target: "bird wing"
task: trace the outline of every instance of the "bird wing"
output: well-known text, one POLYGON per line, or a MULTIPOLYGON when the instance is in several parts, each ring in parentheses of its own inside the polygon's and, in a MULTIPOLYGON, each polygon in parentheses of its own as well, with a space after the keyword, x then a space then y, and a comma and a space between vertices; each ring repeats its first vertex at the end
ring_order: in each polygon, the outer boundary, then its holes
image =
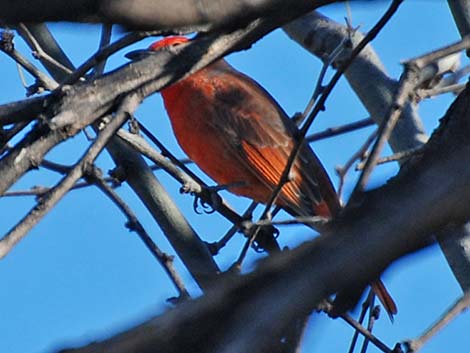
MULTIPOLYGON (((235 70, 227 65, 229 69, 225 68, 211 78, 215 92, 213 108, 217 110, 219 119, 212 122, 226 137, 228 148, 235 148, 243 155, 238 160, 249 164, 250 169, 262 183, 273 189, 277 185, 284 170, 293 147, 297 128, 270 94, 249 77, 235 70), (228 79, 231 85, 225 85, 228 79)), ((297 215, 312 215, 315 211, 315 206, 324 202, 317 177, 320 170, 320 180, 326 184, 327 192, 333 193, 335 197, 328 197, 337 203, 336 195, 329 179, 320 163, 310 148, 304 145, 291 171, 292 176, 291 181, 284 186, 280 196, 281 202, 286 209, 297 215)))

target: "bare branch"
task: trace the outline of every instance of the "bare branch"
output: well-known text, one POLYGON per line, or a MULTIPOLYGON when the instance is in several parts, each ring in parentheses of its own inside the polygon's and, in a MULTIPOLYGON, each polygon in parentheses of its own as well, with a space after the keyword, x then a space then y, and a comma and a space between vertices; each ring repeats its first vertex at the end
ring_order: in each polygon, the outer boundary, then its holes
POLYGON ((374 121, 370 118, 366 118, 352 123, 345 124, 340 126, 328 128, 322 131, 306 136, 305 140, 309 143, 317 141, 342 134, 346 133, 374 125, 374 121))
POLYGON ((227 34, 217 35, 209 35, 186 45, 179 46, 175 52, 163 51, 127 65, 111 73, 94 80, 70 87, 66 86, 62 90, 63 95, 58 97, 58 101, 50 107, 47 112, 51 118, 48 123, 49 132, 36 129, 26 136, 23 143, 14 148, 0 163, 0 171, 4 177, 0 182, 0 195, 6 190, 35 163, 39 162, 50 149, 64 139, 108 112, 120 97, 134 91, 138 91, 142 94, 148 95, 186 75, 205 66, 229 52, 243 48, 278 26, 298 15, 300 10, 295 7, 290 11, 270 13, 270 17, 253 22, 245 28, 227 34), (12 163, 21 152, 27 158, 20 158, 20 163, 12 163), (39 148, 31 148, 37 144, 39 148), (15 168, 9 167, 15 164, 15 168))
POLYGON ((44 112, 48 105, 49 100, 42 96, 22 100, 6 104, 0 105, 0 124, 2 126, 16 123, 33 121, 35 119, 44 112))
POLYGON ((347 174, 356 160, 360 160, 364 159, 370 146, 377 137, 377 131, 373 131, 362 145, 348 160, 344 165, 340 167, 336 167, 335 170, 339 177, 339 182, 338 193, 342 198, 343 190, 347 174))
POLYGON ((454 84, 446 86, 438 86, 434 88, 428 89, 422 89, 417 91, 417 95, 419 99, 424 99, 447 93, 451 93, 458 94, 464 89, 466 84, 460 83, 462 84, 454 84))
POLYGON ((18 32, 28 44, 32 47, 34 56, 39 59, 51 74, 58 81, 57 77, 63 72, 71 73, 73 69, 73 65, 64 52, 60 48, 60 47, 48 30, 45 24, 31 24, 33 23, 26 24, 20 23, 16 28, 18 32), (47 51, 44 47, 51 48, 52 46, 57 49, 52 52, 47 51))
POLYGON ((23 238, 31 228, 39 222, 83 175, 86 169, 94 160, 102 150, 113 135, 128 118, 137 107, 141 98, 137 95, 132 95, 123 99, 120 109, 115 116, 100 134, 78 163, 70 171, 32 210, 15 226, 0 240, 0 259, 6 256, 9 251, 13 248, 15 244, 23 238))
MULTIPOLYGON (((100 40, 99 49, 100 50, 105 47, 108 46, 111 40, 112 32, 112 25, 106 24, 105 23, 102 27, 102 31, 100 40)), ((106 60, 102 60, 95 66, 94 75, 102 75, 104 71, 106 63, 106 60)))
MULTIPOLYGON (((345 76, 371 116, 377 123, 381 122, 392 102, 393 95, 397 88, 397 82, 388 76, 382 63, 372 47, 368 46, 363 51, 359 58, 353 63, 345 73, 345 76)), ((348 28, 333 21, 315 11, 284 26, 284 30, 294 39, 319 58, 324 58, 336 47, 339 42, 348 36, 348 28)), ((441 247, 451 267, 463 290, 470 289, 470 255, 469 251, 470 229, 468 224, 461 227, 447 228, 444 234, 438 238, 441 247), (445 238, 445 243, 441 240, 445 238)), ((423 125, 418 114, 416 104, 408 104, 395 128, 389 141, 391 148, 395 152, 419 147, 425 143, 428 137, 425 133, 423 125)), ((469 0, 448 1, 452 8, 456 5, 463 9, 468 8, 469 0)), ((353 47, 363 38, 359 32, 355 32, 353 38, 353 47)), ((452 10, 458 16, 464 16, 465 12, 452 10)), ((341 57, 340 60, 334 65, 341 65, 341 57)), ((466 35, 466 31, 461 34, 466 35)))
MULTIPOLYGON (((161 227, 164 233, 200 287, 205 290, 211 286, 219 271, 217 266, 207 248, 200 238, 177 207, 170 196, 159 182, 141 156, 117 138, 112 138, 107 148, 118 167, 128 183, 161 227)), ((44 50, 64 65, 73 67, 44 24, 29 25, 28 29, 34 31, 38 36, 37 41, 43 44, 44 50)), ((100 51, 105 56, 93 56, 100 60, 106 58, 106 53, 111 53, 129 40, 139 38, 146 33, 126 36, 100 51)), ((55 78, 62 82, 67 79, 72 79, 73 75, 68 76, 68 71, 57 69, 53 66, 48 66, 55 78)), ((81 67, 83 68, 96 62, 92 58, 81 67)), ((75 71, 76 78, 80 78, 79 69, 75 71)))
POLYGON ((162 251, 154 242, 148 234, 132 210, 119 196, 106 182, 101 176, 101 173, 93 166, 87 170, 88 173, 87 178, 91 179, 92 182, 109 197, 112 202, 120 209, 129 222, 125 225, 132 231, 135 231, 151 253, 162 266, 179 293, 179 299, 182 300, 189 298, 189 294, 185 287, 183 282, 173 265, 173 258, 162 251))
MULTIPOLYGON (((430 79, 428 68, 434 62, 440 59, 470 47, 470 36, 454 44, 410 60, 405 63, 405 71, 400 81, 399 88, 396 94, 393 105, 390 108, 389 114, 381 124, 378 133, 378 138, 375 143, 354 189, 351 198, 359 195, 357 194, 364 190, 369 176, 376 164, 383 147, 389 139, 394 128, 409 97, 414 90, 422 82, 430 79)), ((432 78, 434 74, 434 66, 431 69, 432 78)))
POLYGON ((405 341, 404 343, 406 348, 408 352, 417 352, 423 347, 425 343, 452 321, 453 319, 464 311, 470 309, 470 293, 466 292, 463 296, 456 301, 436 322, 419 337, 414 339, 405 341))
MULTIPOLYGON (((345 77, 369 113, 371 118, 379 125, 388 111, 388 107, 392 104, 393 96, 397 89, 397 82, 388 76, 383 64, 371 45, 367 45, 361 52, 357 58, 344 73, 345 77)), ((358 31, 350 32, 349 26, 341 25, 315 11, 282 27, 291 38, 295 40, 306 49, 319 58, 325 60, 340 42, 350 38, 353 49, 365 36, 358 31)), ((416 106, 409 104, 404 111, 393 133, 389 142, 394 152, 417 147, 427 141, 425 131, 417 112, 416 106)), ((349 52, 345 51, 333 64, 334 68, 339 66, 349 57, 349 52)))
POLYGON ((3 31, 0 34, 0 50, 2 51, 10 57, 33 76, 38 80, 38 84, 45 88, 47 90, 51 91, 58 87, 58 83, 42 72, 15 49, 13 43, 13 34, 9 32, 3 31))
MULTIPOLYGON (((419 148, 416 148, 399 152, 392 155, 381 158, 378 159, 376 165, 378 165, 396 161, 401 161, 406 160, 413 156, 414 155, 419 154, 422 149, 422 147, 417 147, 419 148)), ((358 170, 363 170, 363 169, 365 165, 364 161, 361 161, 356 167, 355 169, 358 170)))
POLYGON ((450 8, 455 21, 459 30, 461 36, 463 37, 470 34, 470 14, 468 10, 470 3, 468 0, 453 0, 447 2, 450 8))
POLYGON ((298 138, 292 150, 287 163, 281 176, 277 186, 273 192, 268 202, 261 218, 266 218, 271 207, 277 198, 283 186, 289 179, 289 174, 292 166, 300 151, 302 144, 307 132, 317 115, 324 109, 327 98, 345 71, 364 48, 372 41, 391 18, 398 9, 403 0, 394 0, 384 14, 364 38, 353 50, 350 56, 339 68, 323 91, 321 96, 303 125, 298 134, 298 138))
MULTIPOLYGON (((253 224, 244 217, 235 212, 225 199, 218 194, 213 192, 201 179, 182 163, 143 125, 139 122, 139 127, 143 132, 162 152, 169 160, 181 169, 187 176, 177 175, 182 173, 175 172, 178 180, 183 183, 183 187, 187 186, 191 187, 195 186, 195 189, 183 190, 184 191, 189 191, 196 194, 201 200, 203 204, 208 204, 214 210, 218 212, 231 222, 250 239, 254 237, 260 249, 263 249, 271 253, 279 251, 280 249, 273 235, 274 229, 268 227, 261 229, 258 227, 253 228, 253 224), (187 184, 189 176, 193 181, 187 184)), ((145 150, 140 150, 140 146, 135 146, 141 153, 145 153, 145 150)), ((151 153, 147 156, 152 159, 151 153)))
POLYGON ((157 35, 161 33, 160 31, 149 31, 147 32, 131 32, 123 37, 108 45, 100 49, 93 55, 81 65, 71 74, 67 77, 64 83, 68 85, 75 83, 78 79, 84 75, 91 69, 98 64, 103 61, 116 52, 149 36, 157 35))
POLYGON ((348 207, 343 214, 343 218, 332 225, 331 231, 300 247, 263 262, 255 272, 242 276, 231 276, 205 297, 185 304, 134 329, 104 341, 76 350, 75 353, 96 352, 163 352, 170 353, 195 352, 267 352, 275 344, 273 340, 285 329, 285 325, 299 316, 314 309, 323 298, 355 283, 364 283, 374 278, 393 260, 420 247, 428 242, 434 232, 449 223, 460 224, 468 219, 468 204, 470 200, 470 142, 468 138, 470 131, 470 121, 466 118, 470 109, 470 92, 467 88, 458 98, 446 115, 438 132, 433 135, 422 157, 401 173, 389 184, 364 195, 364 201, 353 209, 348 207), (331 261, 332 255, 337 261, 331 261), (456 177, 449 178, 449 173, 456 177))
POLYGON ((264 15, 272 9, 278 9, 285 12, 291 9, 307 11, 329 3, 335 2, 335 0, 319 0, 313 1, 303 0, 287 3, 281 0, 264 0, 252 1, 242 0, 234 2, 228 2, 221 0, 210 1, 196 0, 150 0, 111 0, 69 0, 66 7, 60 1, 48 0, 33 3, 23 0, 12 2, 1 0, 0 6, 5 9, 0 16, 0 22, 11 24, 22 22, 79 21, 84 22, 96 22, 116 24, 121 24, 128 27, 144 29, 157 29, 192 32, 197 31, 204 31, 227 28, 242 27, 251 21, 264 15))
MULTIPOLYGON (((340 317, 347 323, 354 328, 357 333, 361 334, 364 338, 372 343, 384 353, 392 353, 393 351, 384 343, 382 341, 372 334, 371 329, 363 327, 360 323, 353 319, 350 315, 346 314, 342 314, 340 317)), ((329 314, 332 310, 332 306, 328 301, 324 301, 320 304, 319 308, 329 314)))
POLYGON ((117 135, 138 152, 142 154, 148 158, 158 166, 167 172, 184 186, 182 187, 196 193, 202 193, 202 186, 194 178, 178 168, 172 162, 156 151, 140 136, 135 134, 132 134, 124 130, 119 130, 117 135))

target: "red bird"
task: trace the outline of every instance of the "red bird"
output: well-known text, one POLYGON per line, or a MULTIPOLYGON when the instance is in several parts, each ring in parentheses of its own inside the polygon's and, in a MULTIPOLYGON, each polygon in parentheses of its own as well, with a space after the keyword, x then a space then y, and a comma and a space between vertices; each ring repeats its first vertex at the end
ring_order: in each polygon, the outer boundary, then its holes
MULTIPOLYGON (((161 90, 162 97, 178 142, 187 155, 206 173, 220 185, 238 185, 228 188, 232 193, 247 197, 261 203, 266 203, 275 189, 286 166, 290 154, 294 146, 297 127, 268 92, 252 79, 230 66, 225 60, 221 59, 193 74, 161 90)), ((341 208, 334 188, 324 168, 310 147, 305 143, 291 169, 290 181, 284 185, 275 203, 294 216, 311 216, 318 215, 331 219, 338 214, 341 208)), ((188 42, 188 38, 177 36, 165 38, 152 44, 148 50, 156 51, 188 42)))
MULTIPOLYGON (((178 142, 187 155, 206 173, 220 185, 240 185, 228 188, 235 194, 247 197, 261 203, 266 203, 279 181, 295 142, 296 127, 294 123, 266 90, 249 77, 234 69, 224 60, 220 60, 160 91, 178 142)), ((310 147, 304 144, 298 157, 292 168, 290 181, 283 187, 276 203, 294 216, 308 216, 319 215, 330 219, 339 212, 340 206, 336 193, 328 176, 320 162, 310 147)), ((151 45, 149 49, 153 51, 188 42, 186 37, 168 37, 151 45)))

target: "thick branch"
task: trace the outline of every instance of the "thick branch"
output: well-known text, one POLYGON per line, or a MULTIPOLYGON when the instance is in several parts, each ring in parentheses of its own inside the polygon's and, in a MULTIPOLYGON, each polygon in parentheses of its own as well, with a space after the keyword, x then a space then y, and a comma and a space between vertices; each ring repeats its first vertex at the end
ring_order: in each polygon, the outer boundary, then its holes
MULTIPOLYGON (((219 270, 208 249, 179 210, 170 196, 162 186, 142 157, 117 138, 113 137, 107 147, 112 157, 125 176, 126 180, 161 227, 165 235, 173 246, 195 280, 202 289, 207 289, 211 285, 219 270)), ((124 45, 151 33, 137 33, 128 35, 100 51, 95 55, 71 75, 62 70, 51 71, 55 79, 64 82, 76 82, 72 77, 78 78, 90 68, 89 64, 93 63, 94 58, 101 59, 106 58, 106 53, 111 53, 124 45)), ((39 38, 33 37, 30 41, 41 43, 45 54, 65 65, 70 65, 54 38, 50 35, 46 25, 42 24, 32 25, 23 26, 25 31, 33 31, 39 38)), ((145 96, 148 92, 142 89, 141 94, 145 96)))
POLYGON ((5 125, 12 124, 20 122, 28 122, 33 120, 37 118, 40 114, 44 112, 47 107, 47 99, 43 96, 41 97, 36 97, 1 105, 0 106, 0 125, 5 125))
POLYGON ((31 211, 14 227, 0 240, 0 259, 4 257, 12 248, 16 243, 24 237, 31 228, 35 225, 50 211, 84 174, 86 170, 93 162, 104 148, 113 135, 137 108, 140 103, 142 98, 137 95, 131 95, 124 98, 121 106, 116 115, 98 136, 94 143, 88 149, 80 161, 76 163, 73 167, 61 181, 43 197, 31 211))
MULTIPOLYGON (((345 76, 374 121, 379 125, 387 112, 397 88, 397 81, 390 78, 378 56, 370 44, 364 48, 356 59, 345 72, 345 76)), ((289 36, 316 56, 323 60, 343 41, 348 39, 350 34, 353 48, 362 40, 363 35, 357 31, 351 33, 346 26, 341 25, 315 11, 290 23, 283 28, 289 36)), ((413 148, 419 146, 427 140, 422 124, 414 106, 407 104, 390 140, 390 144, 395 151, 413 148)), ((336 59, 333 65, 338 66, 350 55, 347 51, 336 59)))
POLYGON ((268 352, 272 347, 272 339, 282 332, 286 324, 315 307, 325 296, 358 283, 364 283, 377 276, 391 262, 428 242, 432 233, 450 223, 461 224, 469 217, 470 187, 470 142, 467 137, 470 132, 470 121, 466 118, 470 112, 470 93, 467 88, 451 107, 442 123, 442 127, 433 135, 422 157, 387 185, 367 194, 364 202, 355 209, 346 209, 343 217, 333 224, 330 232, 296 249, 267 260, 253 273, 245 276, 228 278, 220 287, 199 300, 185 304, 137 328, 100 343, 96 343, 75 352, 189 352, 268 352))
MULTIPOLYGON (((361 53, 359 57, 348 69, 345 74, 351 86, 375 121, 380 124, 392 102, 392 98, 397 88, 397 82, 389 77, 380 59, 371 46, 367 46, 361 53)), ((339 24, 317 12, 313 12, 290 23, 283 28, 289 36, 315 55, 322 59, 327 57, 340 42, 348 38, 349 34, 347 27, 339 24)), ((445 243, 440 241, 441 247, 455 275, 464 291, 470 289, 470 255, 468 250, 469 226, 459 228, 447 229, 444 238, 448 238, 445 243)), ((417 106, 413 104, 407 104, 391 136, 389 142, 393 150, 397 152, 422 146, 428 140, 417 111, 417 106)), ((466 6, 470 2, 467 0, 449 0, 449 5, 457 16, 457 23, 468 18, 468 8, 463 12, 459 10, 466 6)), ((357 30, 352 36, 353 48, 362 37, 357 30)), ((469 27, 468 23, 462 27, 469 27)), ((340 62, 345 59, 339 57, 340 62)), ((468 33, 460 32, 464 35, 468 33)))
POLYGON ((180 78, 205 66, 230 52, 244 48, 260 38, 270 31, 300 14, 298 7, 293 9, 274 13, 270 17, 253 22, 245 28, 227 34, 207 36, 187 45, 182 45, 174 52, 162 51, 136 62, 128 64, 110 73, 89 82, 80 83, 70 87, 66 86, 62 88, 61 94, 57 94, 58 102, 50 107, 47 112, 51 119, 48 123, 50 131, 46 137, 42 136, 44 132, 38 132, 36 128, 20 145, 14 148, 4 160, 0 161, 0 172, 2 176, 0 183, 0 194, 7 190, 21 175, 41 161, 45 154, 55 145, 64 139, 105 114, 113 108, 120 97, 134 91, 144 92, 148 95, 175 81, 180 78), (66 136, 57 136, 57 131, 66 130, 66 136), (39 143, 41 148, 37 151, 32 146, 39 143), (34 154, 33 158, 27 154, 34 154), (25 153, 27 158, 22 158, 25 153))
POLYGON ((299 0, 286 2, 282 0, 260 0, 254 1, 246 0, 232 1, 228 2, 223 0, 119 0, 69 0, 66 7, 61 0, 48 0, 36 1, 18 0, 14 1, 0 0, 1 11, 0 16, 0 23, 15 24, 22 22, 70 21, 89 22, 98 22, 123 25, 128 27, 144 29, 158 29, 180 31, 197 31, 241 27, 275 9, 282 12, 294 9, 312 9, 321 6, 338 0, 299 0))
POLYGON ((111 156, 124 172, 127 182, 144 204, 157 222, 168 239, 195 280, 202 289, 207 290, 213 283, 219 271, 218 267, 205 244, 196 233, 177 206, 174 201, 155 176, 150 168, 139 154, 131 149, 126 143, 118 138, 114 138, 107 146, 111 156))

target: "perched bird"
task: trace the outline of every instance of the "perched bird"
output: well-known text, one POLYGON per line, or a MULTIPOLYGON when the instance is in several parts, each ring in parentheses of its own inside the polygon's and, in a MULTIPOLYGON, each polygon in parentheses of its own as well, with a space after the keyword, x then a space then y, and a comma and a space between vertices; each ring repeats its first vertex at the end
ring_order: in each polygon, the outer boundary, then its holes
MULTIPOLYGON (((261 203, 266 203, 279 181, 295 142, 296 126, 270 94, 251 78, 239 72, 222 59, 160 91, 177 140, 184 152, 208 175, 220 185, 235 185, 227 189, 233 193, 246 197, 261 203)), ((310 216, 317 215, 330 218, 339 213, 340 207, 336 193, 328 176, 320 162, 310 147, 304 144, 299 155, 292 168, 289 182, 284 185, 276 203, 292 215, 299 216, 310 216)), ((187 38, 178 36, 165 38, 151 45, 148 49, 155 51, 188 42, 187 38)))
MULTIPOLYGON (((266 203, 275 189, 286 166, 290 154, 295 144, 295 137, 298 130, 295 124, 266 90, 251 78, 236 70, 222 59, 161 90, 161 94, 177 140, 184 152, 208 175, 220 185, 227 185, 232 193, 246 197, 261 203, 266 203)), ((294 216, 321 216, 329 219, 335 217, 341 209, 335 190, 323 166, 308 144, 303 143, 299 154, 291 169, 289 180, 283 187, 275 203, 294 216)), ((152 44, 149 51, 163 50, 190 41, 185 37, 175 36, 165 38, 152 44)))

